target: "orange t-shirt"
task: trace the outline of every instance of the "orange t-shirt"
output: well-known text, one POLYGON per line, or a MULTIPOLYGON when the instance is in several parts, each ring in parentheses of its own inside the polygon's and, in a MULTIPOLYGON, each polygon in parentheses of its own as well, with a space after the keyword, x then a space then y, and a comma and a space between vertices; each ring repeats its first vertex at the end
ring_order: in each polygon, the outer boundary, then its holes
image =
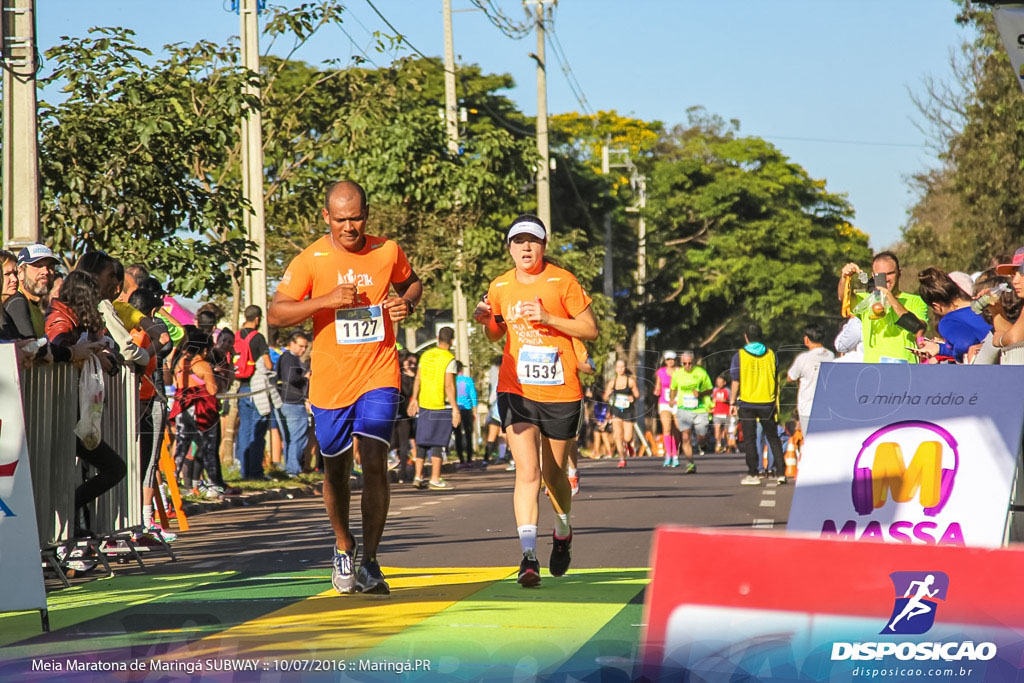
POLYGON ((590 307, 591 300, 571 272, 546 262, 544 269, 533 284, 524 284, 518 281, 515 268, 493 280, 488 291, 488 300, 495 316, 501 316, 507 327, 507 332, 497 391, 517 394, 538 402, 553 403, 577 401, 583 397, 577 370, 577 355, 574 349, 573 338, 559 331, 524 319, 521 314, 521 304, 539 299, 546 311, 557 317, 574 318, 590 307))
POLYGON ((314 337, 312 345, 309 399, 314 406, 324 409, 336 409, 352 405, 364 394, 374 389, 401 386, 393 326, 387 312, 380 305, 388 297, 391 283, 405 282, 413 272, 405 254, 396 242, 382 237, 366 235, 366 243, 361 251, 353 253, 334 246, 330 235, 326 235, 301 252, 289 265, 277 289, 282 294, 296 300, 325 295, 341 283, 357 284, 358 301, 355 307, 336 310, 321 310, 313 315, 314 337))

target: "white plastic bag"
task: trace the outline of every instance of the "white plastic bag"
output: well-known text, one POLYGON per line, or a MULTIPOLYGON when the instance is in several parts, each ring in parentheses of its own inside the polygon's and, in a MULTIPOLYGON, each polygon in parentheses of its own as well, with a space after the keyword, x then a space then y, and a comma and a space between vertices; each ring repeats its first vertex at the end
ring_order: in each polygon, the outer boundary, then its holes
POLYGON ((93 450, 98 446, 101 440, 101 422, 104 403, 105 386, 102 369, 98 360, 95 355, 90 355, 83 364, 79 385, 79 409, 80 417, 74 431, 88 450, 93 450))

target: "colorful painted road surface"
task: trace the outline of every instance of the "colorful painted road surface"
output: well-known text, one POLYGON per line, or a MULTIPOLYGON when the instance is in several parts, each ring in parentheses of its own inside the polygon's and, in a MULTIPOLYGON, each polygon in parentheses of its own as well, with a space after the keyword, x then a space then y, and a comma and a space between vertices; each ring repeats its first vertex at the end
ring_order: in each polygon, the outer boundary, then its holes
MULTIPOLYGON (((573 566, 565 577, 553 578, 543 569, 541 587, 527 590, 515 583, 520 550, 511 505, 514 474, 498 468, 452 475, 455 491, 420 491, 409 486, 394 486, 381 557, 392 592, 390 598, 335 594, 331 587, 332 532, 320 498, 285 500, 207 512, 195 518, 174 544, 177 561, 155 552, 145 558, 145 568, 115 564, 115 579, 97 578, 94 572, 64 590, 50 577, 48 599, 51 633, 42 634, 38 613, 0 614, 0 682, 33 680, 446 681, 632 681, 634 674, 653 533, 658 524, 685 523, 724 528, 782 528, 792 487, 740 487, 745 467, 741 455, 703 457, 698 478, 662 467, 661 460, 635 458, 625 470, 610 460, 581 462, 582 487, 573 504, 573 566)), ((546 535, 552 526, 550 506, 542 505, 540 523, 546 535)), ((550 539, 537 542, 543 568, 547 566, 550 539)))
POLYGON ((0 614, 0 681, 45 680, 349 680, 360 681, 433 680, 627 680, 631 679, 639 637, 646 569, 581 569, 557 579, 545 574, 540 588, 524 589, 516 583, 516 568, 383 568, 392 588, 391 596, 338 595, 331 587, 329 569, 279 573, 221 572, 157 576, 117 576, 49 593, 51 633, 41 634, 38 613, 0 614))

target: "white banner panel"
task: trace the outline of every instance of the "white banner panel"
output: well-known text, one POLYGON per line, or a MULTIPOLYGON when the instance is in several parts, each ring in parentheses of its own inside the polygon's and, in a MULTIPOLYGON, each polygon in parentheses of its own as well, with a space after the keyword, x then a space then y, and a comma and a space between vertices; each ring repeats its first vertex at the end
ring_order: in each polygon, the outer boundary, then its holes
POLYGON ((1001 5, 994 9, 994 15, 1000 36, 1008 55, 1018 82, 1024 90, 1024 4, 1001 5))
POLYGON ((0 585, 7 588, 0 591, 0 611, 14 611, 47 608, 41 567, 39 542, 19 380, 14 344, 0 344, 0 411, 0 585))
POLYGON ((821 536, 864 539, 911 544, 998 547, 1003 543, 1012 486, 1020 452, 1024 415, 1019 391, 1024 384, 1024 366, 901 365, 822 363, 787 529, 815 533, 821 536))

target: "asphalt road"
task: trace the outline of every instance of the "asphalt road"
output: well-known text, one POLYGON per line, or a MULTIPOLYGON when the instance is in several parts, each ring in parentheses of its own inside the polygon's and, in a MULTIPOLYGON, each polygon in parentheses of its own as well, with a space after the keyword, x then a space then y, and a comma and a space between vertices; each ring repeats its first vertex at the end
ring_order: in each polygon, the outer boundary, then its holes
MULTIPOLYGON (((670 524, 717 528, 783 530, 792 498, 793 485, 739 486, 745 470, 741 454, 699 456, 697 474, 683 475, 683 468, 665 470, 655 458, 634 458, 625 469, 616 468, 616 460, 581 460, 581 489, 573 504, 572 523, 574 528, 573 567, 647 567, 655 527, 670 524)), ((380 553, 381 564, 395 567, 446 567, 518 566, 520 555, 512 509, 513 473, 493 466, 486 471, 472 470, 445 476, 457 488, 449 491, 417 490, 406 484, 394 484, 389 519, 380 553)), ((330 565, 332 534, 320 498, 304 498, 211 512, 192 518, 192 530, 181 535, 173 547, 180 561, 170 564, 153 554, 150 570, 172 572, 229 570, 282 571, 330 565)), ((541 499, 539 555, 546 558, 553 518, 550 505, 541 499)), ((357 537, 359 513, 358 491, 351 502, 357 537)))

